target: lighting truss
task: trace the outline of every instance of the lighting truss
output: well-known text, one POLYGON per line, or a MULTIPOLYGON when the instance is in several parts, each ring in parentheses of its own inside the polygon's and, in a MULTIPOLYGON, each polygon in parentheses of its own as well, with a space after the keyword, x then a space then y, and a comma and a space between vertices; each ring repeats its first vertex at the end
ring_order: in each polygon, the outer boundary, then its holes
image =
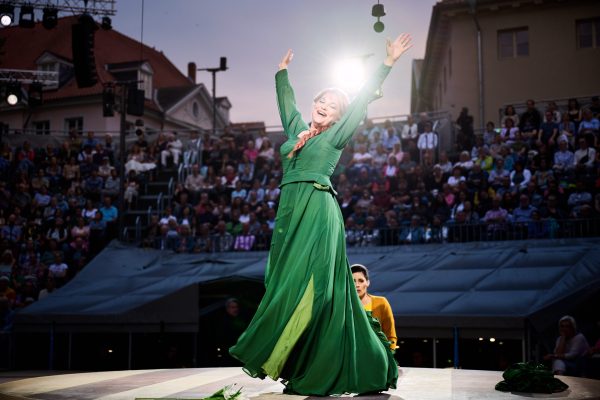
POLYGON ((26 5, 31 6, 35 9, 43 10, 45 8, 55 8, 60 11, 72 12, 76 14, 86 13, 91 15, 116 16, 116 0, 9 0, 2 2, 18 7, 26 5))
POLYGON ((0 69, 0 82, 18 81, 24 84, 30 84, 34 82, 38 82, 45 86, 58 86, 58 72, 54 71, 23 70, 13 69, 0 69))

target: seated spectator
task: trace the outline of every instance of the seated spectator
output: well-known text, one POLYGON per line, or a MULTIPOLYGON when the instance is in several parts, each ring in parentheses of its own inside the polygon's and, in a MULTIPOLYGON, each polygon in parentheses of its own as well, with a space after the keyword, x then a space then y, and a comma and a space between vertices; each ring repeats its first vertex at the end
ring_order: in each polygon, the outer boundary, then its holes
MULTIPOLYGON (((116 198, 119 194, 120 188, 120 178, 116 169, 113 168, 111 171, 110 176, 107 177, 104 183, 103 189, 101 192, 102 196, 108 196, 116 198)), ((135 170, 130 170, 129 173, 135 173, 135 170)))
POLYGON ((519 128, 513 125, 512 119, 507 119, 505 122, 505 127, 501 129, 499 136, 504 144, 510 146, 516 142, 519 132, 519 128))
POLYGON ((515 168, 510 174, 511 186, 515 186, 519 191, 525 190, 531 179, 531 173, 529 169, 525 168, 522 162, 515 163, 515 168))
POLYGON ((104 180, 99 176, 96 170, 92 170, 90 176, 85 180, 84 189, 85 194, 91 198, 97 200, 100 198, 102 188, 104 184, 104 180))
POLYGON ((439 162, 434 166, 439 166, 441 170, 444 174, 449 174, 451 173, 453 168, 453 164, 449 161, 446 151, 441 151, 440 153, 439 162))
POLYGON ((247 190, 242 187, 242 183, 241 181, 237 181, 235 185, 235 189, 234 189, 231 194, 231 198, 232 202, 235 198, 241 198, 242 200, 246 198, 247 196, 247 190))
POLYGON ((233 248, 236 251, 250 251, 253 247, 256 240, 256 236, 248 231, 250 227, 248 223, 242 223, 242 229, 241 233, 236 236, 233 248))
POLYGON ((265 200, 274 204, 278 201, 281 191, 279 188, 278 182, 274 179, 269 180, 269 185, 265 191, 265 200))
POLYGON ((467 183, 470 191, 478 192, 483 189, 487 188, 488 184, 488 173, 484 170, 482 168, 480 164, 474 163, 472 170, 468 173, 467 178, 467 183))
POLYGON ((486 129, 484 133, 483 134, 483 143, 488 147, 492 145, 495 141, 495 139, 497 135, 497 133, 495 129, 495 125, 492 121, 488 121, 486 125, 486 129))
POLYGON ((504 209, 500 207, 501 202, 501 198, 497 196, 492 199, 492 205, 491 209, 486 212, 482 220, 487 226, 488 237, 495 239, 502 239, 506 231, 508 219, 508 212, 504 209))
POLYGON ((224 220, 220 220, 217 224, 215 232, 211 237, 211 241, 213 246, 212 252, 223 252, 230 251, 233 245, 234 240, 232 235, 226 230, 226 224, 224 220))
POLYGON ((520 203, 518 207, 514 209, 512 215, 512 219, 513 223, 520 224, 528 223, 532 221, 532 216, 533 212, 537 211, 536 208, 530 205, 530 201, 529 197, 525 194, 521 194, 519 198, 520 203))
POLYGON ((385 150, 389 152, 393 149, 394 145, 399 144, 401 145, 401 141, 399 133, 390 120, 386 120, 384 123, 382 138, 383 137, 382 145, 383 144, 385 150))
POLYGON ((176 252, 181 253, 192 253, 196 246, 196 240, 191 234, 190 224, 183 224, 179 226, 179 230, 176 244, 174 246, 176 252))
POLYGON ((559 320, 559 336, 556 340, 556 343, 553 352, 544 356, 544 360, 552 361, 552 370, 554 374, 559 375, 582 376, 584 358, 589 349, 589 345, 583 334, 577 332, 576 322, 573 317, 566 315, 559 320))
POLYGON ((175 166, 179 166, 179 160, 182 153, 183 145, 177 136, 177 132, 173 131, 171 135, 169 136, 168 141, 164 149, 160 152, 161 160, 161 165, 166 168, 168 158, 172 158, 175 166))
POLYGON ((269 163, 273 163, 275 156, 275 152, 273 147, 269 139, 265 138, 266 139, 263 139, 260 147, 259 152, 257 157, 269 163))
POLYGON ((533 138, 536 138, 538 134, 542 120, 541 114, 535 106, 534 100, 530 99, 526 101, 527 107, 526 111, 522 113, 519 119, 519 130, 522 134, 525 141, 528 141, 533 138))
POLYGON ((470 155, 468 151, 462 151, 460 154, 458 162, 454 164, 454 168, 458 167, 459 168, 466 173, 471 170, 473 166, 473 162, 470 157, 470 155))
POLYGON ((128 206, 131 207, 131 203, 134 201, 132 200, 138 196, 140 184, 137 176, 135 171, 131 170, 128 174, 127 179, 124 186, 124 199, 128 206))
POLYGON ((585 185, 583 181, 577 181, 575 190, 568 198, 568 205, 570 209, 570 213, 573 217, 577 218, 580 212, 581 208, 585 205, 592 205, 592 195, 585 189, 585 185))
POLYGON ((103 204, 98 211, 102 213, 104 222, 106 222, 108 228, 112 224, 116 223, 118 216, 118 211, 116 207, 112 204, 112 200, 110 196, 105 196, 103 199, 103 204))
POLYGON ((512 105, 507 105, 504 110, 503 115, 501 119, 501 127, 506 127, 506 121, 511 118, 514 127, 519 125, 519 117, 515 110, 514 106, 512 105))
POLYGON ((421 223, 421 218, 417 215, 413 215, 411 218, 410 225, 402 229, 401 233, 399 238, 402 243, 407 244, 425 243, 425 230, 421 223))
POLYGON ((56 281, 58 287, 62 286, 66 282, 67 274, 69 268, 67 264, 63 262, 62 257, 60 253, 56 253, 54 258, 54 262, 48 266, 48 276, 52 278, 56 281))
POLYGON ((527 225, 527 233, 529 239, 541 239, 550 237, 550 227, 553 223, 550 221, 542 220, 540 212, 534 209, 531 214, 531 221, 527 225))
POLYGON ((559 144, 559 148, 554 155, 554 162, 553 167, 554 171, 559 173, 566 172, 572 169, 575 164, 574 153, 568 150, 568 142, 566 138, 560 138, 558 142, 559 144))
POLYGON ((558 136, 558 132, 559 126, 557 121, 553 112, 548 110, 545 114, 544 122, 541 124, 537 139, 538 143, 538 148, 541 144, 548 145, 554 147, 556 143, 558 136))
POLYGON ((569 120, 569 116, 567 113, 563 113, 561 118, 562 118, 561 122, 559 123, 558 128, 557 142, 562 139, 566 140, 569 145, 573 146, 576 132, 575 123, 569 120))
POLYGON ((164 216, 159 220, 159 224, 160 226, 164 225, 168 225, 170 220, 178 221, 176 216, 173 212, 172 207, 168 206, 165 209, 165 211, 164 216))
POLYGON ((457 191, 458 189, 459 183, 466 180, 466 178, 462 175, 462 171, 461 167, 457 165, 453 168, 453 172, 451 176, 449 177, 447 182, 450 187, 454 190, 457 191))
POLYGON ((125 172, 128 174, 132 169, 138 173, 143 173, 152 170, 156 168, 156 163, 150 160, 148 160, 146 154, 140 146, 136 143, 134 143, 131 153, 127 156, 128 160, 125 166, 125 172))
POLYGON ((106 179, 110 176, 112 171, 116 169, 111 165, 110 164, 110 160, 108 156, 103 156, 99 165, 98 170, 98 174, 101 178, 105 180, 106 179))
POLYGON ((246 145, 246 146, 243 151, 243 155, 247 157, 247 158, 251 163, 255 163, 258 156, 259 152, 255 147, 255 143, 253 140, 249 140, 246 145))
POLYGON ((191 194, 193 203, 198 201, 201 192, 203 188, 204 182, 204 177, 200 173, 200 169, 197 163, 192 166, 191 173, 187 175, 184 184, 185 189, 191 194))
POLYGON ((367 152, 367 148, 364 144, 359 146, 357 150, 355 151, 352 159, 348 165, 348 174, 352 177, 357 175, 361 169, 366 168, 369 173, 372 166, 373 158, 371 154, 367 152))
POLYGON ((578 139, 579 149, 575 151, 574 156, 573 164, 574 168, 578 171, 583 172, 587 170, 591 170, 594 166, 596 158, 596 151, 593 147, 589 147, 588 142, 583 136, 578 139))
POLYGON ((575 131, 577 132, 580 122, 582 118, 582 111, 579 103, 577 99, 572 98, 568 100, 567 109, 566 115, 568 116, 569 120, 575 124, 575 131))

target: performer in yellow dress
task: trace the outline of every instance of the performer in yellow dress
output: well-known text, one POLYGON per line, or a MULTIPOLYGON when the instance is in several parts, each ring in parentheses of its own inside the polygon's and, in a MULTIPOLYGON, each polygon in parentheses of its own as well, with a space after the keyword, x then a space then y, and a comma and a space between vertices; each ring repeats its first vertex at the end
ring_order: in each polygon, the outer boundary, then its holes
POLYGON ((366 311, 379 321, 383 332, 390 343, 390 348, 394 351, 397 347, 397 338, 394 318, 391 306, 386 298, 382 296, 376 296, 369 294, 367 290, 370 285, 370 281, 368 269, 363 264, 353 264, 351 267, 353 278, 358 295, 366 311))

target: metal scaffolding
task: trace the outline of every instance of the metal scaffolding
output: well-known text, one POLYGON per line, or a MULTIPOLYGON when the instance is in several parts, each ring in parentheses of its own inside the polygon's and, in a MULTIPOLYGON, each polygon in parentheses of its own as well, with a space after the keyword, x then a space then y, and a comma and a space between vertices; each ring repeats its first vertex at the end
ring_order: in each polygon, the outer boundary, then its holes
POLYGON ((95 15, 111 16, 116 15, 116 0, 11 0, 2 2, 16 7, 25 6, 30 6, 35 9, 54 8, 60 11, 69 11, 78 14, 85 13, 95 15))
POLYGON ((46 86, 58 86, 58 72, 54 71, 23 70, 15 69, 0 69, 0 82, 6 82, 17 81, 26 84, 30 84, 34 82, 38 82, 46 86))

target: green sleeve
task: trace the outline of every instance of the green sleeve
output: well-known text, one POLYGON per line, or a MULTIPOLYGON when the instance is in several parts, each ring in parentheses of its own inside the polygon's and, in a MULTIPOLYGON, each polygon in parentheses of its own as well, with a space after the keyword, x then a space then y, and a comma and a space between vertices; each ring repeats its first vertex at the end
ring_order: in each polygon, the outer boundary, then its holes
POLYGON ((331 144, 338 149, 342 149, 350 140, 366 114, 367 105, 373 97, 376 91, 381 85, 389 73, 392 68, 382 63, 371 78, 366 82, 357 96, 349 106, 346 112, 342 117, 331 129, 328 133, 328 139, 331 144))
POLYGON ((276 89, 278 105, 281 120, 284 131, 288 138, 295 137, 302 131, 308 130, 308 126, 302 119, 302 117, 296 106, 295 95, 288 78, 288 73, 287 69, 282 69, 276 73, 276 89))

